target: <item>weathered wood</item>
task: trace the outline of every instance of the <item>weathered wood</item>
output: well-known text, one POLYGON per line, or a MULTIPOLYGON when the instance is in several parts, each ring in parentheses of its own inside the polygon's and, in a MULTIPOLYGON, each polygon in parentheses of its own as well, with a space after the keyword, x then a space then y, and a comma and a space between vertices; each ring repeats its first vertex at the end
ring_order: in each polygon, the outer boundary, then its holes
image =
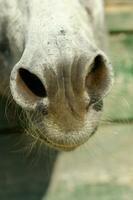
POLYGON ((122 32, 133 32, 133 12, 126 12, 128 11, 121 12, 121 10, 118 12, 108 12, 106 15, 108 29, 111 33, 115 32, 113 33, 122 32))
POLYGON ((131 0, 106 0, 105 3, 106 17, 107 21, 108 29, 110 32, 133 32, 133 1, 131 0))
POLYGON ((133 114, 132 101, 133 97, 132 88, 133 82, 132 78, 133 74, 133 59, 132 55, 133 49, 133 1, 131 0, 107 0, 106 2, 105 0, 106 6, 106 16, 108 28, 110 32, 114 34, 110 39, 111 57, 112 57, 115 74, 115 82, 112 94, 108 97, 105 110, 104 117, 105 118, 109 120, 114 120, 118 121, 120 120, 127 119, 127 122, 133 119, 133 114), (131 33, 129 34, 123 34, 125 33, 131 33), (119 35, 114 35, 117 34, 119 35))
POLYGON ((108 5, 109 5, 116 4, 114 5, 119 4, 133 4, 133 1, 131 0, 105 0, 105 4, 108 5))
POLYGON ((133 98, 133 58, 132 54, 133 50, 133 34, 130 35, 126 34, 120 34, 116 36, 114 35, 110 37, 110 49, 111 49, 110 53, 112 58, 114 70, 115 72, 115 83, 113 89, 111 93, 108 97, 106 101, 106 105, 104 115, 104 119, 113 120, 124 120, 133 119, 133 108, 132 104, 133 98))
POLYGON ((48 195, 46 199, 49 200, 132 200, 133 198, 133 155, 133 146, 132 142, 133 140, 133 125, 109 125, 101 127, 95 135, 85 146, 80 149, 75 151, 68 154, 61 154, 58 160, 58 163, 48 195))

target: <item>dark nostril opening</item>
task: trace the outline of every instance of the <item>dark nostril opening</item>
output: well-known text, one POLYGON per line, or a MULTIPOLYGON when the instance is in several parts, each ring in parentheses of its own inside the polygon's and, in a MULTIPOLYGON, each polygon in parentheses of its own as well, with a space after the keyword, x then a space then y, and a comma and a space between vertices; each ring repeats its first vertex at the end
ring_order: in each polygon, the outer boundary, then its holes
POLYGON ((110 73, 105 60, 103 56, 101 55, 97 55, 94 60, 91 72, 89 72, 86 78, 86 86, 88 93, 91 98, 91 100, 97 102, 101 97, 105 95, 109 88, 110 84, 110 73))
POLYGON ((46 97, 47 95, 46 90, 42 83, 38 77, 32 73, 31 73, 27 70, 23 68, 20 68, 19 71, 19 75, 23 82, 31 92, 35 95, 39 97, 46 97))

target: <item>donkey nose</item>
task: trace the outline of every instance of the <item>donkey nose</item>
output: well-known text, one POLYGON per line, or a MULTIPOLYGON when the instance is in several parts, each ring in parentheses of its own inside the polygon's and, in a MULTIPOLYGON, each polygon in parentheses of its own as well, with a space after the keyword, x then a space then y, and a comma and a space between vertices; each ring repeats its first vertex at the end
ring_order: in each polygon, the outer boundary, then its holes
MULTIPOLYGON (((74 101, 76 101, 76 95, 83 95, 85 91, 87 93, 91 104, 103 97, 108 91, 111 85, 112 79, 110 66, 108 60, 105 55, 99 54, 91 58, 91 63, 87 64, 79 61, 76 65, 71 66, 71 69, 66 65, 62 63, 60 72, 64 69, 63 74, 61 72, 60 76, 56 76, 44 77, 49 75, 45 69, 46 73, 44 76, 43 68, 41 73, 43 76, 37 74, 34 67, 31 72, 29 68, 24 68, 18 65, 13 70, 11 74, 11 78, 10 82, 11 90, 14 100, 22 107, 28 109, 35 109, 39 102, 44 103, 48 96, 50 101, 50 93, 55 93, 58 91, 54 87, 58 81, 58 86, 60 90, 64 89, 65 91, 66 98, 70 99, 73 94, 75 95, 74 101), (59 80, 60 78, 64 81, 59 80)), ((58 68, 60 66, 55 66, 58 68)))

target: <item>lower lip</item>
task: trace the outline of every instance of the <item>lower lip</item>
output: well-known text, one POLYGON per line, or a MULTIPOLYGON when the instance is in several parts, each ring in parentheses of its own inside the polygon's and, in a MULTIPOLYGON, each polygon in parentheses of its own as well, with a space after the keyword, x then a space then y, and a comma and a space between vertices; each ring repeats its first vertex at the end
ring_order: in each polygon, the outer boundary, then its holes
POLYGON ((40 141, 45 143, 52 148, 59 150, 70 151, 74 150, 75 149, 79 146, 82 144, 70 145, 65 144, 67 145, 63 144, 59 144, 52 141, 47 138, 40 138, 40 141))

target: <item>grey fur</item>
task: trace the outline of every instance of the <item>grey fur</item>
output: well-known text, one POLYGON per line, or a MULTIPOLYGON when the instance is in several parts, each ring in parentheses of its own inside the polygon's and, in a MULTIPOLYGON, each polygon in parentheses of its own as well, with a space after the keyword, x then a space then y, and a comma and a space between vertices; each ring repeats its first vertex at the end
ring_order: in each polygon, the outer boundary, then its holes
MULTIPOLYGON (((107 57, 103 51, 106 49, 106 40, 103 5, 103 0, 20 0, 0 0, 0 30, 0 41, 3 41, 3 29, 5 37, 9 42, 11 54, 11 59, 5 66, 4 61, 1 64, 1 74, 0 81, 5 83, 0 88, 0 92, 3 93, 3 89, 9 85, 9 75, 11 71, 10 85, 13 98, 21 107, 27 110, 34 110, 43 105, 47 110, 43 109, 47 115, 42 116, 42 127, 36 125, 37 131, 43 136, 37 136, 41 140, 49 144, 52 140, 54 144, 50 144, 55 148, 64 149, 74 148, 85 142, 89 137, 97 125, 100 115, 101 109, 91 106, 89 107, 88 112, 86 109, 89 104, 91 96, 87 92, 85 82, 88 73, 91 72, 96 57, 100 56, 104 65, 107 77, 104 86, 98 90, 98 95, 102 98, 106 95, 110 88, 112 81, 111 65, 107 57), (48 97, 44 98, 38 98, 33 101, 20 90, 17 83, 18 77, 18 69, 23 68, 36 75, 41 80, 47 91, 48 97)), ((36 139, 36 135, 32 134, 36 139)))

